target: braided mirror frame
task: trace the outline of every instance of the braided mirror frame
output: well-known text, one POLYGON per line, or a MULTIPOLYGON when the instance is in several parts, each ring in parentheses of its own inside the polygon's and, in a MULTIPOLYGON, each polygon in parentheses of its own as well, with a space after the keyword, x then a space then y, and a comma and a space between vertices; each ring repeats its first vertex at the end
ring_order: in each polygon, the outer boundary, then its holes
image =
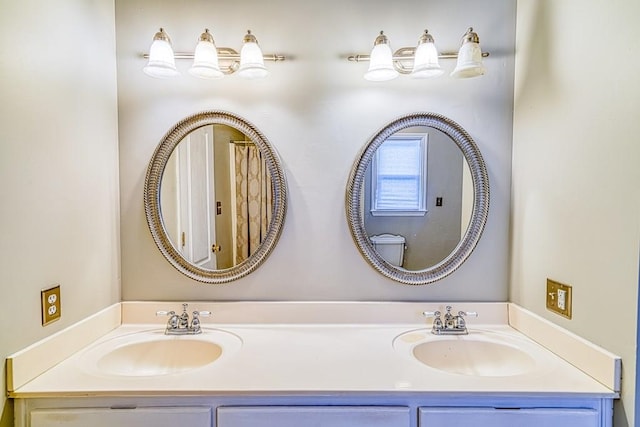
POLYGON ((188 117, 180 121, 162 138, 149 163, 144 184, 144 208, 148 226, 156 246, 173 267, 183 274, 200 282, 212 284, 223 284, 240 278, 250 273, 263 263, 274 248, 281 234, 285 218, 287 199, 287 189, 284 172, 279 157, 264 135, 251 124, 238 116, 225 111, 205 111, 188 117), (255 252, 241 263, 230 268, 217 270, 209 270, 201 268, 187 261, 174 247, 165 228, 160 205, 160 190, 163 172, 174 149, 183 138, 194 130, 203 126, 217 124, 226 125, 242 132, 256 144, 263 156, 271 175, 273 186, 273 214, 264 240, 255 252))
POLYGON ((489 182, 485 164, 479 149, 468 133, 457 123, 441 115, 427 112, 420 112, 403 116, 393 121, 375 134, 361 150, 351 170, 347 185, 346 198, 346 215, 351 234, 357 247, 367 262, 383 275, 400 283, 411 285, 420 285, 431 284, 449 275, 459 268, 474 250, 482 234, 488 217, 489 201, 489 182), (449 136, 461 150, 469 166, 472 178, 474 199, 470 223, 462 239, 450 254, 438 264, 422 270, 411 271, 391 264, 382 258, 374 248, 365 228, 363 213, 363 201, 365 173, 377 149, 388 137, 401 130, 416 126, 427 126, 438 130, 449 136))

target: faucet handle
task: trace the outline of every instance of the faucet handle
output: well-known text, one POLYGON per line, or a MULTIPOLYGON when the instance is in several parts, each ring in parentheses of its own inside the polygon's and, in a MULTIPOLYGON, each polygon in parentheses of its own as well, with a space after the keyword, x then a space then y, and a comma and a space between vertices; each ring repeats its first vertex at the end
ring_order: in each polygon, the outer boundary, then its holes
POLYGON ((457 316, 478 317, 478 313, 476 312, 471 312, 459 311, 457 316))
POLYGON ((163 310, 155 312, 156 316, 170 316, 175 315, 175 311, 168 311, 163 310))
POLYGON ((441 316, 441 312, 439 311, 425 311, 422 313, 424 317, 429 318, 436 318, 441 316))

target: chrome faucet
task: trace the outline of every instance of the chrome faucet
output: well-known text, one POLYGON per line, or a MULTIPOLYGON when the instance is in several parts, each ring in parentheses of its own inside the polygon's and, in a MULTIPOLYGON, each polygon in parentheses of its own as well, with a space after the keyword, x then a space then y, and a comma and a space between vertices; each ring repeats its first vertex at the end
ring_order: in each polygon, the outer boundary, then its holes
POLYGON ((423 315, 428 318, 434 318, 432 328, 432 333, 438 335, 464 335, 469 334, 466 325, 465 316, 478 317, 478 312, 470 312, 458 311, 457 315, 451 314, 452 306, 446 306, 446 312, 442 318, 442 313, 439 311, 431 312, 427 311, 423 312, 423 315))
POLYGON ((183 312, 179 315, 174 311, 157 311, 155 316, 169 316, 164 334, 171 335, 190 335, 199 334, 202 332, 200 320, 200 317, 207 317, 211 315, 211 312, 207 311, 193 311, 191 320, 189 319, 189 315, 187 311, 188 305, 189 304, 183 303, 183 312))

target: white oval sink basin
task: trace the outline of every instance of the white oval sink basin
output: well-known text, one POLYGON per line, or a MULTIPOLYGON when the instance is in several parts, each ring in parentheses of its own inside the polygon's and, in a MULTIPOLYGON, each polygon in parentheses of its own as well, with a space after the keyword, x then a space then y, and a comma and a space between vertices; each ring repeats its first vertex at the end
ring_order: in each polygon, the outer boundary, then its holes
POLYGON ((222 349, 217 343, 193 339, 173 340, 159 339, 150 341, 136 342, 118 347, 108 352, 97 360, 97 367, 100 371, 114 375, 139 376, 163 375, 182 372, 201 367, 213 362, 222 355, 222 349))
POLYGON ((122 334, 103 341, 90 348, 81 359, 82 368, 93 374, 115 376, 146 377, 185 373, 195 369, 203 368, 214 363, 218 363, 240 349, 242 341, 236 335, 217 329, 204 330, 202 334, 194 335, 166 335, 161 331, 156 329, 122 334))
POLYGON ((428 328, 405 332, 393 340, 393 347, 404 357, 422 364, 433 369, 452 374, 482 377, 503 377, 539 373, 545 368, 540 362, 545 356, 538 345, 515 333, 506 333, 488 330, 476 330, 470 331, 469 335, 433 335, 428 328))
POLYGON ((421 343, 413 348, 413 355, 419 361, 432 368, 456 374, 480 376, 507 376, 520 375, 529 371, 535 367, 535 362, 533 358, 520 349, 506 344, 469 338, 450 337, 439 337, 442 339, 421 343))

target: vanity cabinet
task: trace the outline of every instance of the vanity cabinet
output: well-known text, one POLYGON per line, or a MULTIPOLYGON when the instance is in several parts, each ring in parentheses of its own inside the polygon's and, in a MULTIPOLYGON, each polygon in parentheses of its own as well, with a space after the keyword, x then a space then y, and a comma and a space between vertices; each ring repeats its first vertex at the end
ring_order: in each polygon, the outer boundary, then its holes
POLYGON ((330 427, 410 427, 410 407, 360 406, 254 406, 252 407, 218 407, 217 412, 217 427, 298 427, 304 425, 330 427))
POLYGON ((211 427, 211 408, 207 407, 152 407, 150 408, 124 408, 120 409, 106 408, 77 408, 55 409, 37 409, 30 412, 30 427, 36 427, 126 427, 174 427, 178 426, 201 427, 211 427))
POLYGON ((515 426, 522 427, 597 427, 601 425, 599 412, 593 409, 569 408, 509 408, 505 409, 493 408, 470 408, 419 408, 419 427, 435 427, 439 426, 456 427, 465 427, 473 425, 499 427, 511 427, 515 426))
POLYGON ((403 393, 382 392, 377 393, 279 394, 249 395, 237 394, 141 397, 68 397, 15 399, 15 427, 148 427, 174 427, 178 426, 201 427, 298 427, 303 426, 326 427, 466 427, 473 425, 499 427, 612 427, 613 403, 611 398, 581 397, 560 394, 541 396, 530 395, 525 396, 454 393, 403 393))

